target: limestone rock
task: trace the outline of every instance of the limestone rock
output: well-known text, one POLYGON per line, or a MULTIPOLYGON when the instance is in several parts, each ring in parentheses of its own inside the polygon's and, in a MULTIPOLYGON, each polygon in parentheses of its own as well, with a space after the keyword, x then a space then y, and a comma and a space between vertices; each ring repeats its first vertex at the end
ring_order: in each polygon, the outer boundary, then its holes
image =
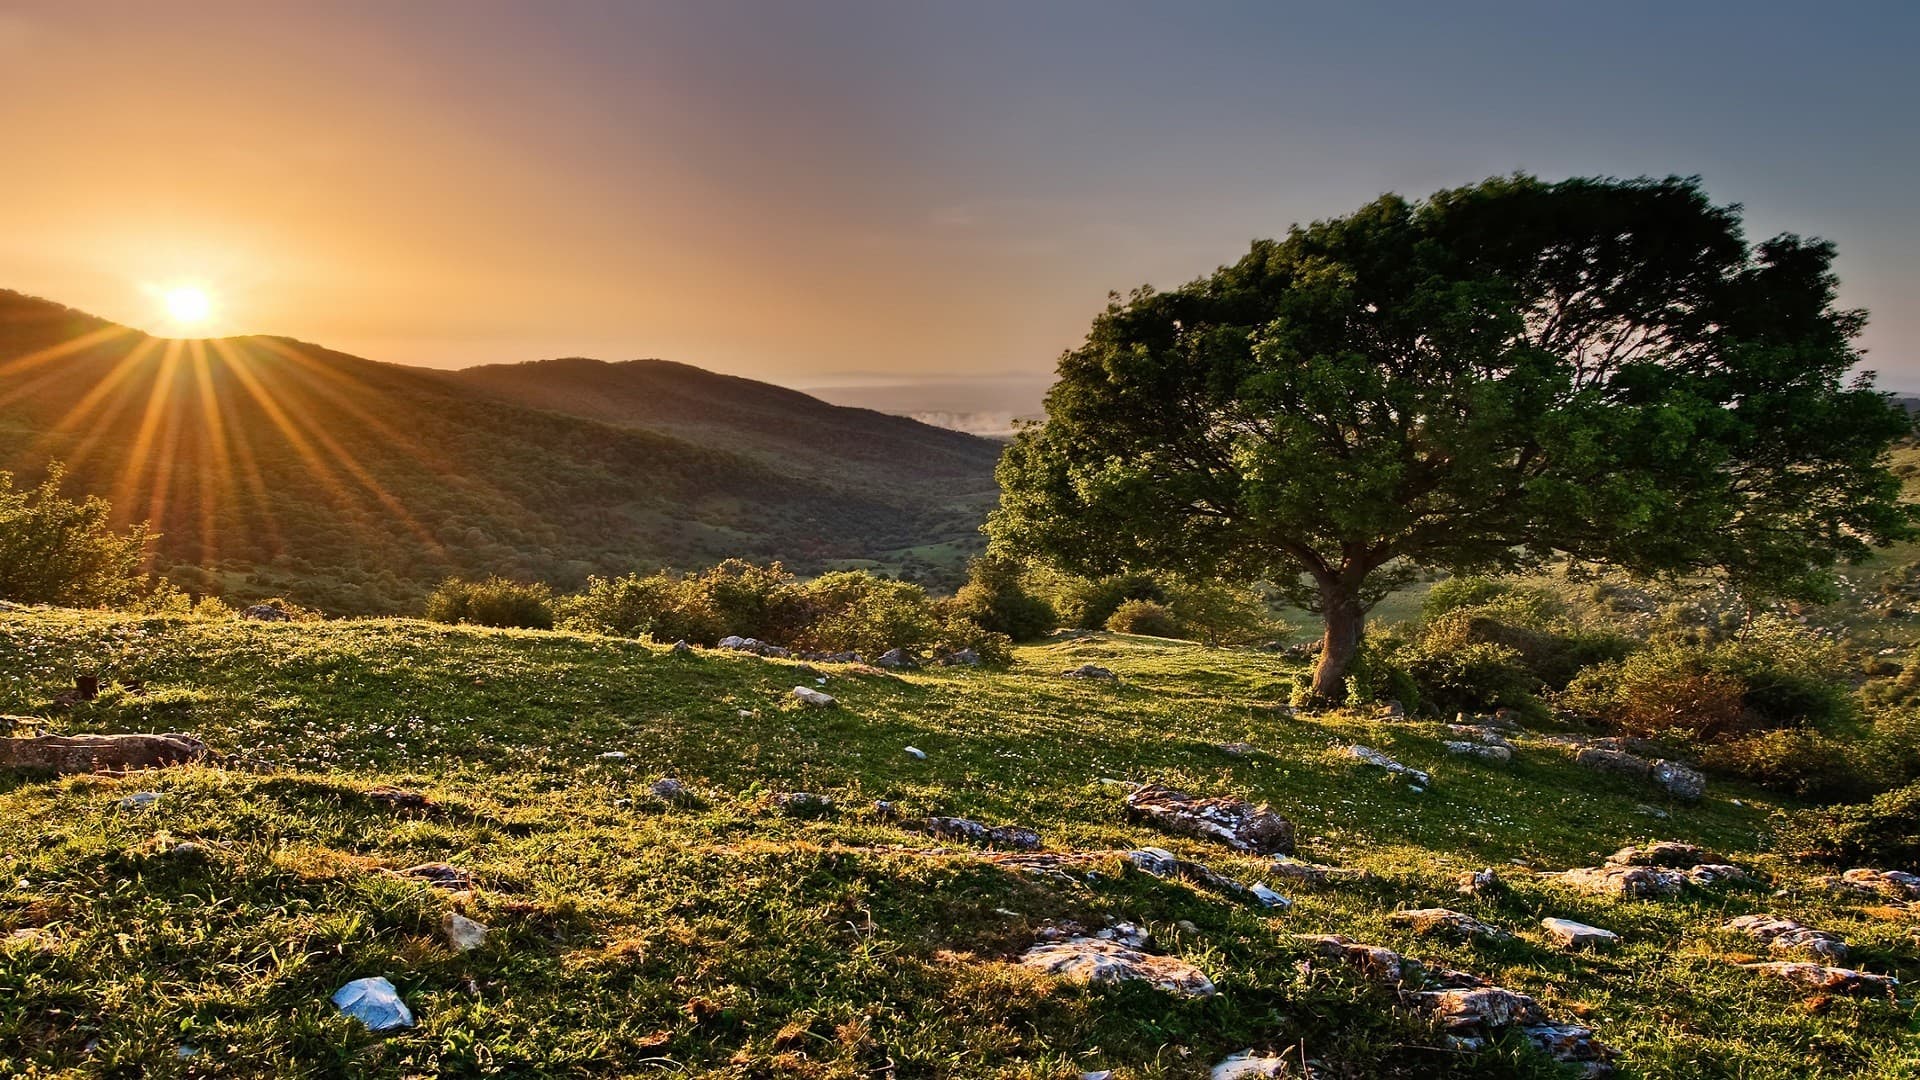
POLYGON ((1580 891, 1592 894, 1626 899, 1667 897, 1678 893, 1685 879, 1681 873, 1667 868, 1632 866, 1604 866, 1592 868, 1575 868, 1557 875, 1559 880, 1580 891))
POLYGON ((1770 961, 1739 965, 1746 969, 1778 978, 1809 990, 1831 993, 1845 993, 1864 991, 1892 994, 1899 981, 1895 978, 1841 967, 1832 967, 1812 963, 1784 961, 1770 961))
POLYGON ((191 735, 169 733, 54 736, 0 739, 0 767, 24 769, 50 769, 57 773, 122 773, 135 770, 164 768, 201 762, 207 755, 206 743, 191 735))
POLYGON ((399 876, 421 881, 434 887, 456 892, 470 891, 476 883, 468 872, 445 862, 432 862, 409 867, 398 872, 399 876))
POLYGON ((1920 900, 1920 875, 1896 870, 1881 870, 1865 868, 1856 868, 1845 871, 1839 878, 1841 882, 1869 890, 1881 895, 1896 899, 1920 900))
POLYGON ((1449 741, 1443 744, 1448 752, 1457 756, 1466 756, 1504 765, 1512 759, 1512 749, 1504 744, 1492 744, 1480 742, 1456 741, 1449 741))
POLYGON ((1688 883, 1702 887, 1731 883, 1749 884, 1756 881, 1752 874, 1736 866, 1725 864, 1700 864, 1685 870, 1683 874, 1688 883))
POLYGON ((1224 1059, 1212 1068, 1209 1075, 1210 1080, 1253 1080, 1257 1078, 1287 1077, 1291 1074, 1287 1061, 1277 1056, 1258 1055, 1250 1049, 1224 1059))
POLYGON ((1680 842, 1662 840, 1643 846, 1626 846, 1611 855, 1604 861, 1611 866, 1657 866, 1682 869, 1704 863, 1717 862, 1716 857, 1698 846, 1680 842))
POLYGON ((1690 802, 1697 801, 1704 796, 1707 784, 1706 776, 1697 770, 1673 761, 1660 760, 1652 763, 1648 771, 1649 778, 1675 799, 1690 802))
POLYGON ((365 793, 366 797, 374 801, 379 802, 394 810, 428 810, 432 804, 431 800, 422 793, 389 785, 380 785, 369 789, 365 793))
POLYGON ((885 652, 874 661, 876 666, 892 670, 907 670, 916 668, 920 665, 906 649, 896 647, 885 652))
POLYGON ((1494 868, 1484 868, 1480 870, 1460 874, 1456 880, 1456 891, 1461 895, 1484 899, 1496 897, 1505 889, 1494 868))
POLYGON ((1091 663, 1088 663, 1062 673, 1064 678, 1083 679, 1101 681, 1117 681, 1117 676, 1110 670, 1091 663))
POLYGON ((1116 983, 1129 980, 1142 980, 1169 992, 1189 996, 1211 996, 1216 988, 1202 971, 1178 958, 1143 953, 1139 946, 1100 937, 1074 936, 1062 941, 1037 943, 1020 957, 1020 964, 1060 977, 1092 983, 1116 983))
POLYGON ((1269 872, 1278 877, 1306 885, 1320 885, 1334 880, 1357 879, 1363 876, 1362 871, 1297 860, 1282 854, 1270 865, 1269 872))
POLYGON ((1473 1030, 1493 1031, 1516 1025, 1544 1024, 1548 1019, 1532 997, 1496 986, 1462 989, 1449 989, 1421 992, 1413 996, 1414 1003, 1429 1012, 1437 1022, 1450 1031, 1473 1030))
POLYGON ((1356 969, 1369 981, 1388 987, 1399 985, 1407 973, 1402 957, 1395 951, 1383 947, 1357 943, 1338 935, 1302 935, 1296 938, 1324 958, 1338 960, 1356 969))
POLYGON ((1647 759, 1623 751, 1591 746, 1577 751, 1574 763, 1594 770, 1644 777, 1648 774, 1652 764, 1647 759))
POLYGON ((1464 940, 1478 940, 1501 941, 1512 937, 1507 932, 1460 912, 1444 908, 1401 909, 1387 915, 1388 925, 1410 927, 1416 934, 1425 935, 1433 934, 1464 940))
POLYGON ((807 792, 790 792, 776 796, 775 803, 782 812, 791 817, 822 817, 832 812, 834 808, 833 800, 828 796, 807 792))
POLYGON ((1362 745, 1355 744, 1344 747, 1342 751, 1345 755, 1361 763, 1381 768, 1392 774, 1404 777, 1413 783, 1424 788, 1431 786, 1431 779, 1428 773, 1405 765, 1376 749, 1362 745))
POLYGON ((449 911, 444 916, 441 928, 443 935, 451 946, 461 952, 468 952, 478 948, 483 944, 489 929, 478 922, 456 912, 449 911))
POLYGON ((796 685, 791 689, 791 696, 809 706, 816 707, 831 707, 837 704, 837 699, 830 695, 812 688, 796 685))
POLYGON ((1294 845, 1294 826, 1266 807, 1255 807, 1243 800, 1229 797, 1196 798, 1185 793, 1157 785, 1147 785, 1132 793, 1125 802, 1129 816, 1152 824, 1169 832, 1219 841, 1238 851, 1253 854, 1282 854, 1291 852, 1294 845))
POLYGON ((1541 920, 1541 925, 1557 946, 1568 949, 1574 949, 1614 944, 1619 941, 1619 935, 1611 931, 1575 921, 1552 917, 1541 920))
POLYGON ((691 796, 691 791, 685 783, 674 777, 664 777, 654 782, 650 787, 650 793, 656 798, 669 802, 676 802, 687 799, 691 796))
POLYGON ((676 641, 670 649, 671 654, 678 656, 685 656, 692 655, 694 651, 693 647, 686 640, 682 639, 676 641))
POLYGON ((936 837, 1017 850, 1033 850, 1041 847, 1041 838, 1035 830, 1009 825, 990 827, 973 820, 956 817, 928 817, 926 829, 936 837))
POLYGON ((1838 935, 1808 927, 1791 919, 1767 914, 1753 914, 1736 917, 1726 922, 1722 928, 1742 933, 1768 945, 1769 949, 1777 953, 1805 953, 1829 964, 1842 965, 1848 960, 1849 949, 1838 935))
POLYGON ((289 613, 277 606, 269 604, 260 604, 247 607, 241 610, 237 616, 240 620, 271 622, 292 622, 292 617, 289 613))

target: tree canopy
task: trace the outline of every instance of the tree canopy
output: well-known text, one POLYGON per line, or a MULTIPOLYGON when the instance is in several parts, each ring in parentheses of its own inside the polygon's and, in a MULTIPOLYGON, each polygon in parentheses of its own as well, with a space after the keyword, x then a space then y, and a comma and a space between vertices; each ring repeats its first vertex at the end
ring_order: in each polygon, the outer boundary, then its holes
POLYGON ((121 533, 110 528, 111 506, 95 495, 76 503, 59 493, 65 470, 57 464, 50 468, 48 478, 34 488, 16 488, 12 473, 0 471, 0 598, 15 602, 79 606, 103 606, 128 601, 146 591, 148 584, 143 568, 152 535, 143 524, 121 533))
POLYGON ((1657 575, 1716 569, 1763 594, 1817 594, 1835 563, 1910 532, 1913 520, 1881 458, 1912 423, 1865 375, 1852 376, 1864 312, 1837 308, 1832 245, 1787 234, 1749 245, 1736 206, 1714 206, 1695 179, 1575 179, 1554 183, 1514 175, 1412 201, 1390 194, 1352 213, 1257 242, 1242 260, 1178 289, 1117 295, 1080 346, 1062 356, 1043 422, 1020 433, 998 467, 1004 498, 989 526, 998 547, 1088 574, 1152 568, 1294 586, 1328 624, 1314 691, 1337 699, 1371 605, 1416 566, 1469 574, 1516 570, 1559 553, 1657 575))

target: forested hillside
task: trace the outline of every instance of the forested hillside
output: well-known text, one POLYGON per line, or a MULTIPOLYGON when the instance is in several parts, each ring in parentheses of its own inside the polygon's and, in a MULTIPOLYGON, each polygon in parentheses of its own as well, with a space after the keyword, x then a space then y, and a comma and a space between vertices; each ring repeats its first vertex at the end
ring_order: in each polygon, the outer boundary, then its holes
POLYGON ((644 417, 562 415, 553 400, 512 401, 444 373, 370 361, 285 338, 256 336, 202 342, 156 338, 21 294, 0 293, 0 467, 36 479, 52 461, 68 463, 70 490, 106 496, 124 522, 149 519, 161 533, 157 566, 191 590, 215 589, 237 599, 282 593, 337 613, 409 611, 431 583, 450 573, 501 573, 571 584, 591 573, 700 565, 734 554, 783 559, 804 570, 858 559, 911 570, 910 548, 964 549, 991 499, 993 447, 983 441, 857 410, 840 410, 779 389, 715 376, 707 382, 698 421, 675 425, 644 417), (850 459, 837 473, 821 463, 843 446, 874 446, 885 452, 850 459), (835 428, 835 416, 889 431, 895 443, 876 443, 862 427, 835 428), (816 448, 806 460, 775 453, 782 441, 816 448), (916 454, 907 446, 917 427, 930 450, 916 454))

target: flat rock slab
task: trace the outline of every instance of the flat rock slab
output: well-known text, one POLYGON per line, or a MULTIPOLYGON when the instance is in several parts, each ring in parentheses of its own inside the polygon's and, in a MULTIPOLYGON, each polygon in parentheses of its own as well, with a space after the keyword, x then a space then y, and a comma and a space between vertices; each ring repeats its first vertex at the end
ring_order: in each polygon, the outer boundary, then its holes
POLYGON ((815 707, 830 707, 837 704, 837 699, 830 695, 812 688, 796 685, 790 692, 792 697, 807 705, 815 707))
POLYGON ((1619 935, 1611 931, 1567 919, 1548 917, 1541 920, 1541 926, 1558 947, 1570 949, 1597 947, 1616 943, 1620 940, 1619 935))
POLYGON ((1768 945, 1769 949, 1777 953, 1803 953, 1829 964, 1842 965, 1848 960, 1849 948, 1837 934, 1808 927, 1794 920, 1768 914, 1752 914, 1734 918, 1724 923, 1724 929, 1741 933, 1768 945))
POLYGON ((1844 872, 1838 879, 1841 883, 1894 899, 1920 900, 1920 875, 1896 870, 1881 870, 1865 868, 1855 868, 1844 872))
POLYGON ((1451 755, 1469 757, 1498 764, 1508 763, 1512 757, 1512 750, 1508 745, 1485 743, 1474 741, 1449 741, 1444 743, 1445 748, 1451 755))
POLYGON ((1283 855, 1275 860, 1269 867, 1269 872, 1278 877, 1306 885, 1318 885, 1341 880, 1357 880, 1366 876, 1364 871, 1297 860, 1283 855))
POLYGON ((1718 863, 1717 857, 1698 846, 1676 841, 1655 841, 1643 846, 1626 846, 1604 860, 1608 866, 1657 866, 1682 869, 1706 863, 1718 863))
POLYGON ((1218 841, 1238 851, 1253 854, 1283 854, 1293 851, 1295 826, 1264 806, 1256 807, 1242 800, 1229 797, 1196 798, 1183 792, 1156 785, 1148 785, 1131 793, 1126 802, 1128 815, 1174 833, 1218 841))
POLYGON ((1152 955, 1122 942, 1094 937, 1074 937, 1063 941, 1037 944, 1021 956, 1020 964, 1060 977, 1095 984, 1142 980, 1163 990, 1186 996, 1211 996, 1216 988, 1202 971, 1178 958, 1152 955))
POLYGON ((1256 1078, 1280 1078, 1294 1075, 1285 1059, 1275 1056, 1255 1054, 1251 1049, 1224 1059, 1212 1068, 1208 1080, 1252 1080, 1256 1078))
POLYGON ((195 736, 172 733, 164 734, 109 734, 0 739, 0 767, 27 769, 50 769, 59 774, 90 773, 114 773, 172 767, 200 762, 206 758, 206 744, 195 736))
POLYGON ((955 817, 929 817, 926 822, 926 830, 937 838, 1018 850, 1035 850, 1041 846, 1041 839, 1037 831, 1019 826, 1007 825, 990 827, 973 820, 955 817))
POLYGON ((1411 928, 1416 934, 1449 937, 1459 940, 1474 940, 1504 941, 1512 937, 1507 932, 1460 912, 1443 908, 1399 909, 1386 917, 1388 925, 1411 928))
POLYGON ((1582 892, 1625 899, 1669 897, 1678 894, 1686 878, 1679 872, 1668 868, 1635 866, 1604 866, 1572 869, 1557 875, 1560 881, 1582 892))
POLYGON ((1741 967, 1777 978, 1809 990, 1831 993, 1871 992, 1892 994, 1898 984, 1898 980, 1888 976, 1867 973, 1853 969, 1802 962, 1771 961, 1740 965, 1741 967))
POLYGON ((1428 773, 1403 764, 1375 748, 1354 744, 1342 748, 1340 752, 1346 756, 1361 763, 1383 769, 1392 774, 1400 776, 1421 787, 1431 787, 1431 778, 1428 773))

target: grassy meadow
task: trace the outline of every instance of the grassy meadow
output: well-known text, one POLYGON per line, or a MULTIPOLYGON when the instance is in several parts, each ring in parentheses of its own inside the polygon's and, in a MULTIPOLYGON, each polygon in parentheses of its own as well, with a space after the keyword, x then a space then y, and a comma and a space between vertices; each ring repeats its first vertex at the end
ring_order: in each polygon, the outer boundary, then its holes
POLYGON ((1306 959, 1291 934, 1339 933, 1475 972, 1538 998, 1553 1016, 1590 1025, 1631 1077, 1887 1077, 1920 1075, 1913 1000, 1808 996, 1736 967, 1761 947, 1717 928, 1730 915, 1772 911, 1845 936, 1857 967, 1920 979, 1912 914, 1793 893, 1812 872, 1767 849, 1775 797, 1718 781, 1698 806, 1672 804, 1643 782, 1577 770, 1565 748, 1527 732, 1508 767, 1447 756, 1440 723, 1285 713, 1290 664, 1274 655, 1107 634, 1022 647, 1012 671, 884 672, 819 664, 837 708, 806 709, 786 693, 812 677, 787 662, 558 632, 487 630, 379 620, 274 625, 39 610, 0 615, 0 712, 51 717, 60 731, 191 731, 230 761, 129 777, 0 778, 0 1076, 359 1076, 1069 1077, 1108 1068, 1119 1078, 1193 1077, 1247 1047, 1287 1054, 1322 1076, 1560 1076, 1517 1037, 1468 1054, 1354 974, 1306 959), (1265 861, 1126 821, 1124 781, 1265 801, 1299 826, 1300 858, 1370 871, 1367 880, 1306 886, 1273 879, 1265 861), (1210 999, 1058 982, 1012 963, 1049 922, 1136 920, 1220 987, 1210 999), (1656 838, 1696 841, 1772 880, 1651 902, 1585 898, 1532 873, 1594 864, 1623 844, 1656 838), (1048 851, 1105 852, 1090 882, 1021 874, 875 813, 878 798, 914 817, 939 813, 1037 828, 1048 851), (1124 851, 1164 846, 1249 884, 1269 880, 1296 903, 1282 914, 1131 869, 1124 851), (377 1036, 333 1010, 327 997, 348 979, 390 977, 416 1012, 418 1027, 377 1036), (1518 935, 1502 944, 1451 944, 1386 925, 1389 911, 1449 905, 1518 935), (1565 954, 1538 929, 1548 914, 1594 923, 1626 938, 1609 952, 1565 954), (1434 774, 1424 793, 1334 752, 1357 740, 1434 774), (479 883, 463 897, 387 872, 426 862, 451 862, 479 883), (437 931, 450 908, 492 928, 479 950, 455 953, 437 931), (1495 866, 1510 888, 1493 900, 1457 896, 1456 875, 1495 866), (51 713, 52 699, 82 670, 105 676, 99 699, 51 713), (775 799, 798 790, 831 796, 830 815, 788 817, 775 799), (428 809, 395 809, 367 793, 382 784, 425 793, 428 809), (1058 672, 1089 661, 1114 669, 1118 685, 1061 679, 1058 672), (695 797, 668 803, 648 791, 661 776, 684 780, 695 797), (136 790, 161 794, 145 809, 119 806, 136 790))

